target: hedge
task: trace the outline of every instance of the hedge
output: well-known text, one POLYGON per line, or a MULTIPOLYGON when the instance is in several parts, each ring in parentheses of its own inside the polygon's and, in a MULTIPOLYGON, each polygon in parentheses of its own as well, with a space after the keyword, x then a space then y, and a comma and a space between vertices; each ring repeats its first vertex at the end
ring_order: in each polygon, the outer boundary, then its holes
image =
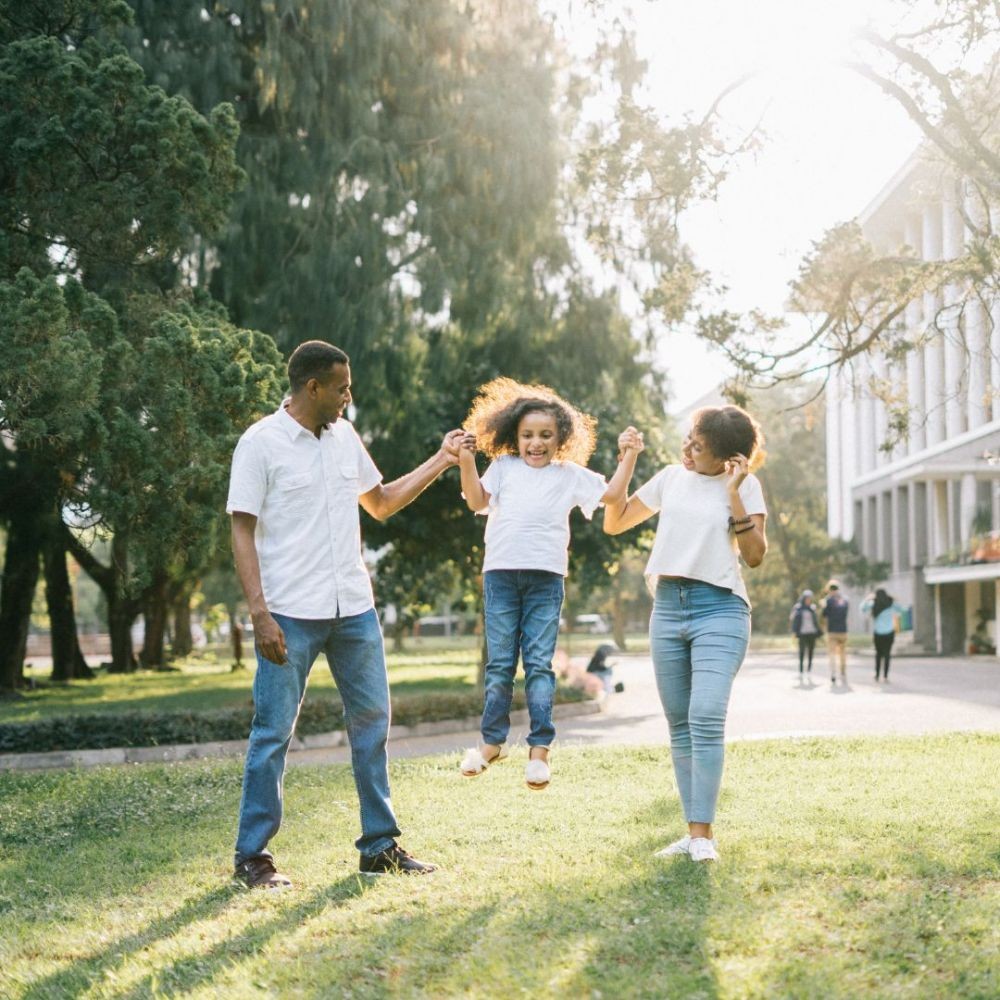
MULTIPOLYGON (((72 715, 29 722, 0 724, 0 753, 15 753, 126 747, 141 747, 245 739, 248 735, 253 712, 252 705, 207 711, 163 712, 131 712, 72 715)), ((444 692, 434 694, 412 695, 392 700, 392 722, 398 725, 413 725, 420 722, 463 718, 478 715, 482 709, 482 696, 475 692, 444 692)), ((306 698, 295 729, 300 736, 344 729, 343 705, 339 698, 306 698)), ((579 689, 559 686, 555 700, 562 702, 583 700, 585 696, 579 689)), ((523 691, 515 692, 514 708, 524 708, 523 691)))

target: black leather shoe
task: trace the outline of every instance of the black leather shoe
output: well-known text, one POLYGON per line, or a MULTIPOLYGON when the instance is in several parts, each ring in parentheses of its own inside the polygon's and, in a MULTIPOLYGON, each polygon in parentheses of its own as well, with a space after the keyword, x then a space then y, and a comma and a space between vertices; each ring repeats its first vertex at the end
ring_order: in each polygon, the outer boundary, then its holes
POLYGON ((234 878, 242 882, 249 888, 274 889, 280 890, 292 888, 292 881, 277 871, 273 859, 269 856, 254 856, 236 866, 234 873, 234 878))
POLYGON ((373 856, 360 855, 359 872, 364 875, 411 874, 427 874, 437 870, 437 866, 417 860, 399 846, 395 844, 389 848, 373 856))

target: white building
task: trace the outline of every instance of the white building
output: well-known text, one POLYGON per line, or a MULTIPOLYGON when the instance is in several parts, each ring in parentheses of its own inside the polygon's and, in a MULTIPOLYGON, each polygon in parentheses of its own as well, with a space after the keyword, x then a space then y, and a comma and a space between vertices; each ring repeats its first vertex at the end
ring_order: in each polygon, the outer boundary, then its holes
MULTIPOLYGON (((950 303, 946 295, 926 294, 905 309, 906 332, 917 339, 935 316, 944 329, 907 354, 904 361, 891 362, 883 355, 862 356, 832 378, 827 396, 828 527, 832 536, 855 540, 864 555, 891 564, 886 587, 900 603, 911 606, 915 642, 927 650, 943 653, 965 652, 978 623, 987 616, 986 633, 995 646, 1000 601, 1000 543, 992 533, 1000 526, 1000 302, 989 310, 976 300, 962 310, 940 311, 950 303), (888 412, 871 387, 878 381, 909 408, 910 437, 887 452, 879 447, 888 437, 888 412)), ((967 238, 966 220, 981 220, 984 213, 965 185, 917 152, 858 218, 866 237, 880 253, 892 254, 906 244, 926 261, 958 257, 967 238)), ((1000 229, 1000 212, 989 212, 994 234, 1000 229)))

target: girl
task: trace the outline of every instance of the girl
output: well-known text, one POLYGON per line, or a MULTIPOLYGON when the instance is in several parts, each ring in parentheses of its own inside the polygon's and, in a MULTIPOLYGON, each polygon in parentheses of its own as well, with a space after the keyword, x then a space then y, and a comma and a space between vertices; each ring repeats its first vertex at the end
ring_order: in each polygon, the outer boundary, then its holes
POLYGON ((804 660, 807 660, 806 672, 811 673, 815 645, 818 637, 822 634, 818 612, 813 602, 813 592, 807 588, 802 593, 798 602, 793 606, 790 616, 791 630, 798 640, 799 673, 800 683, 803 678, 804 660))
POLYGON ((543 790, 551 780, 547 753, 555 733, 551 719, 555 678, 551 663, 556 645, 568 563, 569 513, 577 505, 589 519, 600 502, 622 502, 643 442, 642 435, 631 426, 619 436, 620 463, 609 485, 600 474, 583 467, 595 448, 594 422, 545 386, 521 384, 509 378, 499 378, 481 387, 464 425, 466 432, 459 459, 463 495, 471 511, 488 514, 485 534, 484 599, 487 658, 480 746, 470 749, 460 764, 463 776, 479 776, 491 763, 504 757, 518 655, 523 659, 526 696, 530 719, 529 756, 525 779, 530 789, 543 790), (475 458, 477 446, 493 461, 480 479, 475 458))
POLYGON ((608 503, 603 526, 608 533, 618 534, 661 512, 646 573, 657 584, 650 626, 651 651, 660 697, 668 722, 675 775, 689 833, 656 853, 660 856, 687 854, 695 861, 716 861, 718 856, 712 828, 722 774, 724 725, 732 683, 744 657, 750 635, 750 609, 739 561, 756 568, 766 553, 765 522, 766 510, 759 482, 748 470, 763 440, 757 423, 738 406, 698 410, 682 449, 682 464, 666 466, 627 500, 608 503))
POLYGON ((882 588, 877 588, 875 593, 864 601, 861 606, 862 613, 873 617, 873 633, 875 649, 875 680, 877 684, 881 676, 887 684, 891 653, 896 631, 897 615, 903 613, 904 609, 882 588))

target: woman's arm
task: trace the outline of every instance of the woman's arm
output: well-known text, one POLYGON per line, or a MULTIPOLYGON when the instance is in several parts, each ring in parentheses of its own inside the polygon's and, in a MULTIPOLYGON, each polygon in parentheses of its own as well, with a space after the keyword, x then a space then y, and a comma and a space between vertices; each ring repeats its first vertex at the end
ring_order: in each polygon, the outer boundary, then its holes
POLYGON ((618 443, 621 456, 618 467, 608 484, 607 489, 601 499, 604 504, 621 504, 626 500, 629 483, 633 474, 638 456, 644 447, 642 436, 635 428, 630 426, 619 436, 618 443))
MULTIPOLYGON (((755 568, 761 564, 767 551, 767 544, 765 526, 766 515, 762 514, 750 514, 751 526, 736 525, 736 537, 740 555, 748 567, 755 568)), ((737 521, 743 520, 748 516, 738 489, 749 473, 747 457, 737 454, 725 462, 726 471, 729 475, 727 487, 732 517, 737 521)))
POLYGON ((605 506, 603 528, 605 533, 616 535, 624 532, 650 518, 655 513, 634 496, 615 503, 610 503, 605 506))

